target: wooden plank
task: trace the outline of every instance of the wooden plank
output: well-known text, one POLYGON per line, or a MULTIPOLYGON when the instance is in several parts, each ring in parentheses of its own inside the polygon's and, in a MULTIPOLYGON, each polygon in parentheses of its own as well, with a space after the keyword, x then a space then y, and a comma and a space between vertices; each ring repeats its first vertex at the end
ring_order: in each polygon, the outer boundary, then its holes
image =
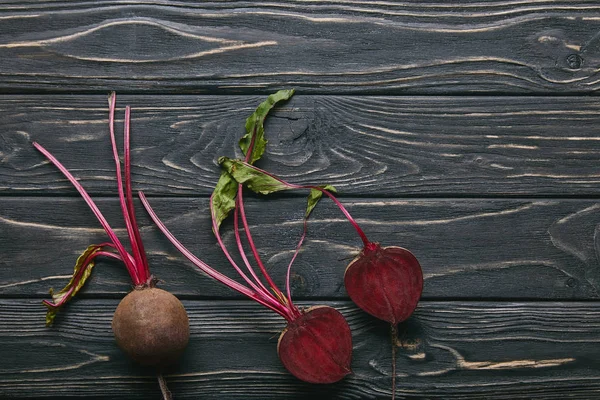
POLYGON ((177 91, 218 93, 263 92, 290 85, 315 93, 447 93, 470 92, 525 93, 589 93, 598 90, 597 70, 600 57, 597 33, 600 29, 600 6, 594 1, 535 1, 474 2, 470 1, 435 2, 299 1, 263 2, 218 1, 199 4, 190 0, 174 2, 117 2, 101 1, 55 2, 3 2, 0 8, 2 23, 0 34, 0 89, 6 91, 42 90, 52 92, 127 90, 155 92, 177 91))
MULTIPOLYGON (((600 314, 597 303, 550 303, 422 302, 413 317, 400 327, 402 345, 397 353, 398 398, 465 399, 558 399, 563 398, 588 399, 600 396, 600 371, 598 338, 600 334, 600 314)), ((377 399, 390 398, 390 349, 389 326, 373 319, 347 302, 327 303, 337 308, 346 316, 353 333, 353 374, 338 384, 324 386, 304 384, 287 374, 276 354, 277 336, 284 326, 284 320, 248 301, 183 301, 190 315, 191 343, 180 364, 170 371, 167 378, 177 399, 249 399, 377 399)), ((0 300, 0 346, 3 350, 3 366, 0 370, 0 395, 4 397, 33 398, 67 396, 98 396, 122 399, 158 398, 153 371, 136 366, 124 358, 113 341, 109 323, 118 300, 84 300, 70 306, 51 329, 43 327, 44 309, 36 300, 0 300)))
MULTIPOLYGON (((600 196, 600 142, 598 132, 600 124, 600 107, 593 97, 378 97, 298 96, 276 110, 267 122, 268 151, 260 166, 297 183, 329 182, 336 185, 342 194, 378 196, 488 196, 492 195, 557 196, 600 196)), ((236 141, 244 134, 244 121, 265 96, 122 96, 118 105, 132 104, 133 108, 133 173, 134 187, 152 194, 183 195, 208 195, 216 183, 219 171, 215 161, 220 155, 240 156, 236 141)), ((4 124, 0 139, 0 193, 74 194, 74 190, 56 169, 47 164, 28 142, 35 140, 47 147, 75 173, 92 193, 116 193, 113 162, 108 137, 106 96, 6 96, 0 100, 0 118, 4 124)))
MULTIPOLYGON (((428 299, 464 298, 493 299, 597 299, 600 285, 598 234, 600 202, 593 200, 487 200, 453 199, 427 200, 355 199, 343 201, 372 240, 411 249, 420 260, 425 276, 424 297, 428 299)), ((106 236, 82 199, 24 197, 20 198, 0 198, 0 245, 3 255, 0 261, 0 294, 23 297, 34 296, 45 297, 49 287, 63 287, 78 255, 90 244, 106 241, 106 236)), ((315 211, 310 223, 307 241, 293 268, 292 283, 294 296, 301 298, 346 298, 342 275, 351 257, 359 252, 360 241, 350 225, 331 202, 324 200, 315 211)), ((280 198, 266 201, 247 200, 247 211, 252 231, 261 255, 276 282, 284 285, 286 268, 302 230, 301 224, 305 200, 298 198, 280 198)), ((151 223, 140 205, 138 212, 152 271, 164 282, 162 286, 179 295, 227 298, 234 296, 232 291, 200 275, 173 247, 151 223)), ((150 202, 166 224, 189 249, 211 265, 231 276, 236 275, 221 253, 211 232, 206 198, 151 198, 150 202)), ((125 269, 115 262, 100 261, 83 296, 107 295, 120 297, 130 289, 125 269)), ((98 205, 121 237, 125 237, 117 200, 98 199, 98 205)), ((234 254, 235 244, 230 223, 222 228, 225 240, 234 254)))

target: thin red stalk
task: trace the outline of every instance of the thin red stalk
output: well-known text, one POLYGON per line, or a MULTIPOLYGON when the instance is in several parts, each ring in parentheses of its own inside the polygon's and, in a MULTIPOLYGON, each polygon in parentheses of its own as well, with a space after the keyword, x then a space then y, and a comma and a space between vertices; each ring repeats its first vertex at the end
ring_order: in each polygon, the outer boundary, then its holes
POLYGON ((101 251, 97 253, 96 252, 97 256, 104 256, 110 258, 116 259, 122 261, 123 261, 122 257, 118 254, 113 253, 105 251, 101 251))
MULTIPOLYGON (((228 251, 226 246, 223 241, 219 231, 219 228, 216 221, 213 204, 213 198, 211 195, 210 200, 210 205, 212 224, 213 230, 218 243, 221 249, 230 263, 244 280, 254 288, 256 287, 249 279, 245 273, 241 270, 228 251)), ((257 291, 263 298, 282 310, 289 316, 293 313, 287 307, 279 299, 267 290, 264 291, 258 290, 257 291)), ((241 252, 243 253, 243 248, 241 252)), ((238 235, 239 237, 239 230, 238 235)))
POLYGON ((271 278, 266 269, 261 259, 257 249, 254 243, 246 217, 242 194, 242 185, 239 185, 238 193, 237 198, 238 199, 237 204, 239 208, 240 214, 245 232, 250 248, 257 263, 262 273, 265 277, 272 290, 279 294, 283 295, 282 291, 278 287, 271 278))
POLYGON ((291 296, 291 291, 290 284, 291 270, 292 266, 300 250, 306 236, 307 232, 307 220, 305 217, 303 227, 303 232, 295 250, 294 254, 288 266, 286 277, 286 286, 287 298, 291 309, 299 316, 300 314, 299 310, 294 305, 291 296))
POLYGON ((351 223, 363 242, 364 246, 369 246, 371 243, 364 232, 357 223, 340 201, 330 192, 324 189, 317 186, 298 186, 298 188, 304 188, 315 189, 320 191, 326 195, 337 205, 340 210, 348 220, 351 223))
POLYGON ((342 212, 347 219, 351 223, 363 242, 366 248, 371 245, 371 243, 362 229, 339 200, 330 192, 322 188, 317 186, 307 185, 300 185, 294 184, 287 182, 276 176, 266 171, 256 167, 246 162, 245 161, 246 166, 262 173, 278 181, 284 185, 290 188, 297 189, 314 189, 319 191, 323 193, 329 197, 338 207, 342 212))
POLYGON ((275 305, 270 302, 269 299, 265 299, 259 294, 215 270, 194 255, 178 241, 175 237, 158 217, 148 202, 143 192, 138 192, 141 201, 150 216, 154 222, 171 243, 190 261, 206 274, 210 277, 248 297, 279 314, 290 322, 290 316, 284 311, 278 308, 279 304, 275 305))
MULTIPOLYGON (((235 206, 234 215, 235 220, 234 225, 234 229, 238 243, 238 247, 246 265, 250 268, 252 274, 260 285, 264 288, 262 282, 256 276, 247 259, 239 238, 238 209, 242 220, 246 237, 252 253, 263 275, 267 281, 275 295, 274 297, 278 304, 285 308, 287 312, 292 318, 300 313, 298 311, 289 300, 287 301, 284 295, 271 278, 267 271, 254 243, 248 222, 246 217, 243 200, 243 186, 240 184, 238 188, 235 206)), ((250 162, 256 139, 256 132, 259 126, 257 123, 254 128, 250 143, 246 152, 245 157, 246 162, 250 162)), ((271 294, 267 289, 267 293, 273 298, 271 294)), ((218 235, 218 226, 215 230, 218 235)), ((211 199, 211 211, 212 209, 212 197, 211 199)))
MULTIPOLYGON (((239 275, 243 278, 246 283, 250 285, 252 289, 258 293, 266 298, 268 298, 272 301, 277 301, 267 290, 260 287, 255 284, 243 271, 237 264, 233 259, 226 247, 218 230, 216 225, 216 221, 213 214, 212 223, 213 221, 213 229, 219 245, 221 249, 230 263, 234 268, 239 275)), ((261 284, 257 278, 243 251, 241 240, 239 234, 236 230, 236 240, 241 254, 246 266, 254 278, 257 279, 257 283, 261 284)), ((210 201, 212 207, 212 196, 210 201)))
MULTIPOLYGON (((258 293, 273 301, 276 299, 267 291, 262 291, 242 270, 233 259, 228 251, 226 246, 223 241, 219 231, 216 223, 216 219, 214 215, 211 211, 213 232, 215 232, 215 236, 219 245, 219 246, 231 265, 232 265, 238 274, 258 293)), ((210 207, 213 211, 212 202, 212 195, 210 201, 210 207)), ((250 264, 246 264, 247 266, 250 264)))
MULTIPOLYGON (((254 243, 246 216, 243 201, 243 186, 239 184, 236 201, 236 213, 239 207, 239 209, 247 240, 253 255, 263 275, 272 289, 277 294, 284 295, 271 278, 267 271, 254 243)), ((259 124, 255 124, 250 144, 245 155, 245 162, 250 163, 256 139, 256 134, 259 124)))
POLYGON ((241 239, 239 229, 239 215, 237 205, 238 200, 236 197, 236 207, 234 210, 234 232, 238 249, 243 260, 249 272, 256 282, 260 288, 260 290, 257 288, 254 289, 256 290, 272 296, 269 291, 264 285, 256 274, 249 261, 245 253, 241 239))
POLYGON ((123 261, 120 255, 109 252, 103 251, 98 251, 87 256, 82 265, 82 266, 77 273, 74 278, 74 283, 65 294, 65 296, 63 296, 63 300, 58 303, 54 303, 47 300, 43 300, 43 303, 53 307, 59 307, 63 305, 68 299, 70 295, 76 288, 84 273, 88 266, 93 260, 95 258, 99 256, 105 256, 117 259, 123 261))
POLYGON ((137 255, 141 262, 145 280, 148 280, 150 276, 149 267, 143 243, 135 216, 135 212, 133 202, 131 179, 130 134, 130 108, 128 105, 125 111, 124 134, 124 161, 125 183, 125 191, 128 209, 128 213, 130 218, 133 230, 134 236, 131 240, 136 246, 132 245, 132 250, 138 253, 137 255))
MULTIPOLYGON (((122 179, 120 163, 116 142, 114 130, 114 118, 116 99, 115 93, 114 92, 109 95, 109 127, 113 156, 115 162, 118 191, 122 213, 125 223, 133 254, 135 261, 134 265, 136 269, 138 277, 144 282, 147 280, 143 270, 143 262, 139 255, 139 250, 136 242, 133 228, 129 214, 125 198, 122 179)), ((136 284, 140 284, 140 282, 136 282, 136 284)))
POLYGON ((127 269, 135 285, 142 283, 137 276, 135 267, 130 258, 130 256, 123 246, 114 232, 98 208, 89 195, 82 186, 68 170, 49 152, 42 146, 36 142, 32 142, 33 146, 54 164, 73 185, 78 191, 82 197, 86 202, 102 226, 112 242, 113 242, 127 269))
MULTIPOLYGON (((108 247, 110 247, 116 250, 117 249, 116 246, 112 243, 106 243, 101 246, 108 247)), ((133 257, 128 253, 126 253, 128 259, 131 263, 135 263, 135 261, 133 257)))

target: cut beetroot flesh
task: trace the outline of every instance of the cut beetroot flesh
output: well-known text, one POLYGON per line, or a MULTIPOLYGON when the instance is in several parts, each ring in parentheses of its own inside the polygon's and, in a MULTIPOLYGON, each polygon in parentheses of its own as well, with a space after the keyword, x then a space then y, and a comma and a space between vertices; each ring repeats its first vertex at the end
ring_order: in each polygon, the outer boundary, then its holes
POLYGON ((317 306, 309 309, 299 317, 288 324, 287 328, 280 336, 278 346, 278 353, 281 361, 288 371, 301 380, 311 383, 333 383, 339 381, 351 372, 350 366, 352 351, 352 339, 350 329, 344 317, 336 310, 327 306, 317 306))
POLYGON ((389 322, 394 325, 407 319, 413 312, 416 307, 421 295, 423 286, 423 277, 420 265, 416 258, 410 251, 399 247, 383 247, 376 244, 366 249, 350 263, 346 270, 344 279, 347 292, 356 305, 368 313, 378 318, 389 322))

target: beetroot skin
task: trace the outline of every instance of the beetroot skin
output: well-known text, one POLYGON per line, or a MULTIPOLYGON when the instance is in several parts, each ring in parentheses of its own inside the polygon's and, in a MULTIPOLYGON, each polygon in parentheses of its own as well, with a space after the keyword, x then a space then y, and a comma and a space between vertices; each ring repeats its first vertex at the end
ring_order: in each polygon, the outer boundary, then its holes
POLYGON ((120 302, 114 314, 112 327, 116 341, 120 348, 135 361, 143 365, 161 367, 167 366, 177 360, 189 342, 189 323, 187 314, 181 302, 172 294, 161 289, 152 287, 133 290, 120 302))
POLYGON ((345 286, 349 296, 361 309, 378 318, 390 322, 393 326, 407 319, 412 313, 416 307, 421 295, 423 286, 423 277, 421 267, 415 256, 409 251, 400 247, 382 247, 376 243, 370 243, 348 266, 345 273, 345 286))
POLYGON ((288 323, 286 330, 280 335, 278 346, 278 353, 281 361, 288 371, 301 380, 311 383, 320 383, 325 384, 337 382, 347 375, 351 373, 350 367, 352 351, 352 339, 349 327, 343 316, 336 309, 326 306, 316 306, 308 309, 299 317, 288 323))

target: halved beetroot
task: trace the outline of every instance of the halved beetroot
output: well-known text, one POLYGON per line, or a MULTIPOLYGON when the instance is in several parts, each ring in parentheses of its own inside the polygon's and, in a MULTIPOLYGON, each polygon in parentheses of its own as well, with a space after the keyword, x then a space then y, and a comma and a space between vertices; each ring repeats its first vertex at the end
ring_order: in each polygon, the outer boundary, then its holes
POLYGON ((345 287, 350 297, 361 309, 378 318, 389 322, 394 325, 407 319, 414 311, 420 298, 423 287, 423 276, 419 262, 411 252, 401 247, 382 247, 376 242, 370 246, 366 246, 363 250, 348 266, 345 273, 345 287))
POLYGON ((308 309, 298 318, 288 323, 286 330, 280 335, 278 346, 278 352, 281 362, 293 375, 302 380, 311 383, 335 383, 351 373, 352 339, 350 329, 344 317, 336 310, 327 306, 316 306, 308 309))

